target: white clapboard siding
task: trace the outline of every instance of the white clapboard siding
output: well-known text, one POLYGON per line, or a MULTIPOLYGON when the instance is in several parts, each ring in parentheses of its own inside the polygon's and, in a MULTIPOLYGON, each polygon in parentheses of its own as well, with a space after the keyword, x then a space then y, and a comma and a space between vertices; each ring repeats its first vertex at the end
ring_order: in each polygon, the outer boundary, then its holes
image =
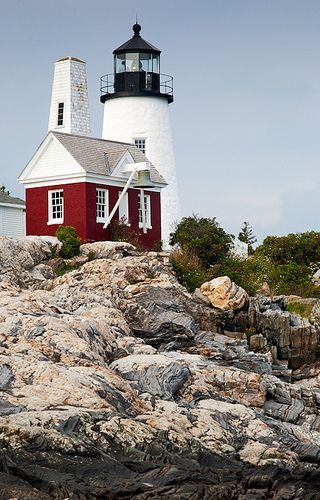
POLYGON ((0 236, 18 237, 25 236, 25 213, 22 209, 13 207, 0 206, 0 236))
POLYGON ((83 170, 76 161, 64 148, 58 141, 51 139, 51 140, 37 161, 29 174, 29 179, 44 178, 48 178, 48 176, 57 176, 61 174, 71 174, 82 173, 83 170))

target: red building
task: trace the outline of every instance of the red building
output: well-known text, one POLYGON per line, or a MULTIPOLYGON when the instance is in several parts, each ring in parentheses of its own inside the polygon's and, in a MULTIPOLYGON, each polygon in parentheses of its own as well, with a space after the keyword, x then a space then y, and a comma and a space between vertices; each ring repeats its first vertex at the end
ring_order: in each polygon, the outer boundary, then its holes
POLYGON ((142 190, 143 201, 141 204, 141 189, 135 187, 136 181, 135 176, 112 219, 123 220, 131 229, 140 233, 140 241, 145 248, 152 249, 161 239, 161 211, 160 190, 166 186, 166 182, 153 165, 149 163, 143 152, 134 144, 111 141, 73 134, 50 131, 34 155, 21 174, 19 180, 26 187, 26 235, 54 235, 57 228, 61 225, 74 226, 83 242, 87 242, 111 239, 110 226, 103 228, 110 214, 125 186, 132 170, 137 163, 150 165, 150 177, 153 188, 142 190))

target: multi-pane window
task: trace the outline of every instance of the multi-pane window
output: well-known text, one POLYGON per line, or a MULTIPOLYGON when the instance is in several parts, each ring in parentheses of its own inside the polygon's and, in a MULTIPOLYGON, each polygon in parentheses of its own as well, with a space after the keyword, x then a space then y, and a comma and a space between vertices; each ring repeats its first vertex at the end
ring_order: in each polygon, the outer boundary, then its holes
POLYGON ((96 189, 96 222, 105 222, 107 219, 109 214, 108 205, 108 190, 104 189, 96 189))
POLYGON ((57 126, 61 126, 63 125, 64 113, 64 102, 59 102, 58 105, 57 126))
POLYGON ((141 151, 141 152, 145 154, 146 150, 146 140, 143 138, 136 138, 134 139, 134 143, 141 151))
POLYGON ((64 205, 63 190, 48 191, 48 224, 58 224, 63 223, 64 215, 64 205))
POLYGON ((149 229, 153 228, 152 227, 151 224, 151 210, 150 195, 143 195, 143 205, 142 207, 141 199, 141 195, 139 194, 139 226, 141 229, 144 225, 143 214, 143 209, 144 211, 145 223, 145 227, 149 229))
MULTIPOLYGON (((119 205, 118 212, 119 210, 119 220, 128 225, 130 225, 129 222, 129 212, 128 197, 128 193, 126 193, 122 199, 119 205)), ((121 196, 122 192, 121 190, 118 194, 119 198, 121 196)))

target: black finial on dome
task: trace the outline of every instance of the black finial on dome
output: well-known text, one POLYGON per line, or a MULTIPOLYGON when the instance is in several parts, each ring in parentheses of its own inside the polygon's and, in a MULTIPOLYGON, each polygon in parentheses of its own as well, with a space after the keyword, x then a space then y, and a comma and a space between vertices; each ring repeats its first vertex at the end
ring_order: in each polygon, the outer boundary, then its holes
POLYGON ((136 22, 133 26, 134 35, 132 36, 136 37, 140 37, 141 25, 136 22))

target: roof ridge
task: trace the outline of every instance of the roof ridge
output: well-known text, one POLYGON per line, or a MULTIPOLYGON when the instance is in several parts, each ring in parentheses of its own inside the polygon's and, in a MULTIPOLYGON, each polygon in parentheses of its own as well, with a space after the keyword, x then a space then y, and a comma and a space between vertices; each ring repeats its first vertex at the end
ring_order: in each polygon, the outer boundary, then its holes
POLYGON ((120 144, 125 145, 133 146, 138 149, 139 149, 135 144, 122 141, 119 141, 104 139, 96 137, 87 136, 76 134, 67 133, 63 132, 59 132, 54 130, 50 130, 50 132, 54 134, 63 135, 71 137, 77 137, 86 139, 95 140, 103 142, 120 144))

